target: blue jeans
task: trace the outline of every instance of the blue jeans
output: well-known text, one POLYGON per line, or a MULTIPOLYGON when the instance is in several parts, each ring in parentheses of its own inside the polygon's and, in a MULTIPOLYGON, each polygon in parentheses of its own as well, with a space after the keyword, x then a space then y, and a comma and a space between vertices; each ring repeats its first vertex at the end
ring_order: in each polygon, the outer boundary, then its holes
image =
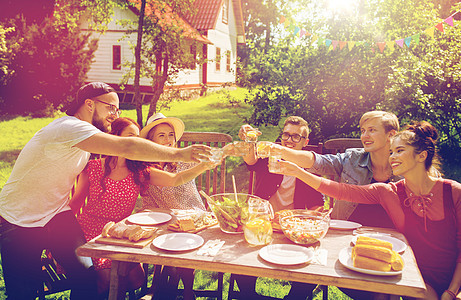
POLYGON ((2 223, 1 244, 1 253, 3 272, 8 299, 36 299, 38 288, 42 288, 41 283, 41 254, 44 249, 50 250, 54 258, 66 270, 66 276, 69 280, 71 291, 71 299, 95 299, 97 294, 96 281, 96 273, 92 267, 91 257, 78 257, 74 251, 80 246, 86 243, 83 233, 71 210, 57 214, 43 227, 33 227, 29 228, 17 226, 6 222, 2 223))

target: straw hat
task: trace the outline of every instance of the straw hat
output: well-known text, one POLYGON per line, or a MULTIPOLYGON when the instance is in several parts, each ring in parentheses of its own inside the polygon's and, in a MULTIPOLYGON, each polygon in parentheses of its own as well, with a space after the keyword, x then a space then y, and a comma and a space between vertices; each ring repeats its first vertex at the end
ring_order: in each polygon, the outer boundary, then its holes
POLYGON ((173 129, 175 133, 176 142, 177 141, 181 138, 184 132, 185 126, 182 120, 178 118, 172 117, 165 117, 162 113, 158 113, 154 115, 153 115, 148 119, 147 124, 141 131, 140 133, 140 137, 145 138, 147 138, 147 136, 150 130, 155 126, 159 124, 166 123, 170 125, 173 129))

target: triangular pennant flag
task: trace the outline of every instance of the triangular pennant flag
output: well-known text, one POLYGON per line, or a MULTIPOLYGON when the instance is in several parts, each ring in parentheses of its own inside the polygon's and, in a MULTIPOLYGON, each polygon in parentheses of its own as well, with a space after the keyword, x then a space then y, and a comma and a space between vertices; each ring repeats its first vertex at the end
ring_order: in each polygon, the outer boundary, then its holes
POLYGON ((295 27, 295 24, 290 24, 289 29, 289 31, 294 31, 295 27))
POLYGON ((347 42, 345 41, 340 41, 339 44, 340 50, 341 50, 346 46, 347 42))
POLYGON ((453 27, 454 26, 453 21, 453 16, 452 16, 448 17, 448 18, 444 20, 444 22, 453 27))
POLYGON ((424 32, 433 38, 434 38, 434 33, 435 27, 429 27, 431 28, 427 28, 424 32))
POLYGON ((333 45, 331 45, 328 47, 328 51, 334 50, 333 45))
POLYGON ((318 38, 318 36, 317 35, 313 35, 312 38, 311 42, 314 43, 318 38))
POLYGON ((386 42, 386 46, 391 50, 392 53, 394 50, 395 42, 393 41, 390 41, 386 42))
POLYGON ((435 26, 436 29, 443 33, 444 32, 443 23, 442 22, 438 24, 435 26))
POLYGON ((333 49, 334 50, 335 50, 339 43, 339 41, 335 40, 332 41, 333 49))
POLYGON ((408 37, 404 39, 404 41, 408 48, 409 47, 410 47, 411 42, 412 38, 410 37, 408 37))
POLYGON ((384 49, 386 45, 386 43, 384 42, 378 42, 377 45, 381 53, 383 53, 384 49))
POLYGON ((300 28, 296 26, 294 30, 294 33, 292 34, 296 35, 297 35, 297 34, 300 30, 300 28))
POLYGON ((375 50, 375 49, 372 45, 371 47, 371 50, 374 54, 375 50))
POLYGON ((400 40, 395 40, 395 43, 402 48, 404 47, 404 39, 398 39, 400 40))
POLYGON ((328 39, 325 39, 325 44, 328 48, 332 43, 332 40, 328 39))
POLYGON ((419 45, 420 36, 419 32, 418 34, 416 34, 412 36, 411 37, 414 42, 418 45, 419 45))
POLYGON ((319 37, 317 41, 318 45, 321 46, 325 45, 325 41, 324 38, 320 37, 319 37))
POLYGON ((351 51, 355 44, 355 42, 353 41, 349 41, 348 43, 347 41, 349 51, 351 51))
POLYGON ((290 21, 288 20, 287 19, 284 23, 284 27, 287 28, 291 27, 290 26, 290 21))
POLYGON ((281 16, 279 23, 282 24, 286 21, 286 18, 283 16, 281 16))
POLYGON ((308 36, 313 35, 309 32, 307 31, 306 30, 305 35, 308 36))
POLYGON ((300 34, 299 36, 302 37, 305 35, 306 31, 303 29, 301 29, 300 34))

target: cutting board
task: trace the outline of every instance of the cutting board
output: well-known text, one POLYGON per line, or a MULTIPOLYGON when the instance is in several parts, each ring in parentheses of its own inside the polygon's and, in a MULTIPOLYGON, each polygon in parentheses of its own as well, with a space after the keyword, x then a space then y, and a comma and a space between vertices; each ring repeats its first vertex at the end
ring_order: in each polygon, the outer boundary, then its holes
POLYGON ((173 231, 180 232, 196 233, 205 229, 213 226, 218 224, 218 222, 216 219, 215 221, 211 223, 194 229, 195 230, 190 230, 184 231, 179 228, 179 224, 178 226, 177 223, 170 224, 168 225, 168 229, 173 231))
POLYGON ((137 248, 143 248, 151 243, 154 238, 158 235, 154 233, 150 238, 139 240, 141 241, 133 242, 125 238, 121 239, 114 238, 110 237, 102 237, 101 235, 95 239, 95 242, 98 243, 112 245, 123 246, 137 248))

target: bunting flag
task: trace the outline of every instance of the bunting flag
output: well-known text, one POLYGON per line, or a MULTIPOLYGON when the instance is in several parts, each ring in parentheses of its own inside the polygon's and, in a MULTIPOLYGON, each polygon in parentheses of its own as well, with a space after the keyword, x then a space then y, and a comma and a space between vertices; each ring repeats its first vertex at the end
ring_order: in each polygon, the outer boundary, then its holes
POLYGON ((431 27, 427 29, 424 31, 424 32, 430 36, 432 38, 434 38, 434 33, 435 27, 431 27))
POLYGON ((409 47, 410 47, 411 42, 412 38, 410 37, 408 37, 404 39, 404 41, 408 48, 409 47))
POLYGON ((395 43, 402 48, 404 47, 404 39, 398 39, 400 40, 395 40, 395 43))
POLYGON ((453 27, 454 26, 453 21, 453 16, 452 16, 448 17, 448 18, 444 20, 444 22, 453 27))
POLYGON ((437 24, 435 27, 436 29, 443 33, 444 33, 444 29, 442 21, 441 23, 437 24))
MULTIPOLYGON (((384 53, 385 49, 390 49, 386 51, 395 52, 395 43, 402 49, 410 48, 411 44, 419 46, 421 33, 417 33, 406 37, 390 41, 381 41, 371 44, 365 41, 341 41, 319 36, 311 33, 294 22, 289 20, 285 16, 281 16, 278 24, 283 24, 284 28, 290 32, 295 36, 299 36, 301 38, 305 38, 310 37, 310 43, 312 44, 316 41, 318 46, 326 46, 328 51, 335 51, 338 47, 340 52, 345 48, 350 51, 357 46, 362 46, 367 49, 370 49, 374 54, 378 48, 380 53, 384 53)), ((427 28, 422 32, 432 38, 435 36, 435 29, 442 33, 445 33, 444 23, 454 28, 454 16, 461 11, 457 11, 434 26, 427 28)))

